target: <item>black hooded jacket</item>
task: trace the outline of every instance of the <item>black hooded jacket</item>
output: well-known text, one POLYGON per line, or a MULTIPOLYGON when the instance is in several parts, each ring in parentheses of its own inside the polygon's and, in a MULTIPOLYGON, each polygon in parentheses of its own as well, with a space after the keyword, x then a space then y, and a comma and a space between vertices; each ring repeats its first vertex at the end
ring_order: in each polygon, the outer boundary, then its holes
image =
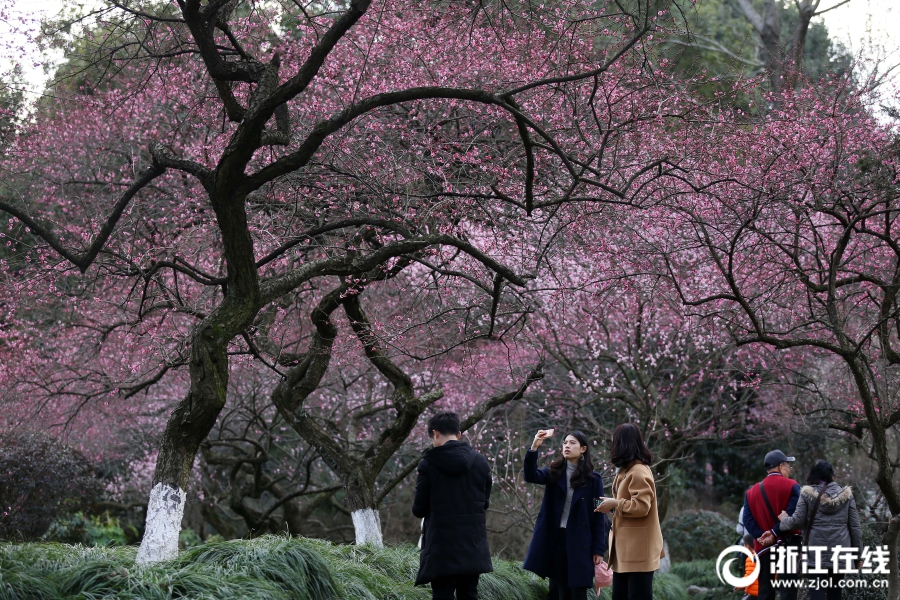
POLYGON ((492 484, 488 461, 465 442, 449 441, 441 446, 427 450, 419 464, 412 512, 417 517, 424 518, 423 539, 416 585, 428 583, 437 577, 464 574, 478 574, 492 571, 486 528, 486 516, 492 484))

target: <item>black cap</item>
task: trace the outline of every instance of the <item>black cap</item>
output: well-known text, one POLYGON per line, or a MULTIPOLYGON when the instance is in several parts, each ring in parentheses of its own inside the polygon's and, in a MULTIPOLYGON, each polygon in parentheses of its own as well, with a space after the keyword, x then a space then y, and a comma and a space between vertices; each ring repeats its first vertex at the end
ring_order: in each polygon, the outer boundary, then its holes
POLYGON ((785 462, 794 462, 796 458, 787 456, 780 450, 776 449, 767 453, 765 457, 764 464, 766 469, 770 469, 779 465, 785 462))

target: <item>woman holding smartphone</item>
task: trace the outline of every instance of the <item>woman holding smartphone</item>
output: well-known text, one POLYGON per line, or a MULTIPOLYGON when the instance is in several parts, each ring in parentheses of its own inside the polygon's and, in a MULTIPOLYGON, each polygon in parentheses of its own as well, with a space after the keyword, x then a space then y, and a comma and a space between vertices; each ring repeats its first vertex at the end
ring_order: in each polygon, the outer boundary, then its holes
POLYGON ((532 540, 523 567, 542 577, 550 577, 550 598, 562 600, 586 600, 588 588, 594 585, 594 565, 601 561, 607 550, 607 529, 605 516, 593 511, 593 500, 603 496, 602 476, 594 471, 585 435, 578 430, 565 435, 562 446, 562 456, 551 462, 549 467, 538 468, 538 447, 555 432, 551 429, 538 431, 524 461, 524 477, 526 482, 547 486, 536 522, 532 540))
POLYGON ((644 442, 640 430, 633 423, 623 423, 614 430, 611 451, 611 461, 618 468, 613 485, 613 497, 605 499, 595 510, 600 513, 614 512, 609 544, 610 552, 610 566, 613 572, 612 600, 652 600, 653 572, 659 568, 660 559, 664 556, 663 542, 658 515, 655 483, 650 466, 653 457, 644 442))

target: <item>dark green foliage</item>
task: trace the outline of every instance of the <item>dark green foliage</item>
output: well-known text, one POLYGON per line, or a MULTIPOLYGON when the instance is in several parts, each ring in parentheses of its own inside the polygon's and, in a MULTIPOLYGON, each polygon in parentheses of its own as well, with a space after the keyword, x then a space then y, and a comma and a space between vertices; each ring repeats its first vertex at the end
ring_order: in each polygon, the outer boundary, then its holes
POLYGON ((52 522, 58 518, 73 514, 85 508, 98 499, 102 490, 101 480, 95 476, 93 466, 85 456, 76 450, 45 434, 28 432, 11 432, 0 435, 0 539, 35 539, 44 534, 52 522))
POLYGON ((21 65, 16 65, 13 70, 0 81, 0 152, 5 152, 14 139, 21 120, 22 107, 24 103, 23 89, 26 85, 22 73, 21 65))
MULTIPOLYGON (((413 587, 413 580, 418 568, 418 550, 411 546, 380 548, 337 545, 321 540, 275 536, 265 536, 257 539, 209 543, 181 553, 177 559, 143 568, 133 565, 136 549, 132 547, 91 548, 50 543, 0 545, 0 600, 51 600, 74 598, 85 600, 112 598, 119 600, 154 599, 253 600, 427 600, 432 596, 429 587, 413 587)), ((524 571, 516 564, 494 559, 495 572, 482 577, 480 588, 483 597, 495 600, 543 600, 548 592, 545 582, 524 571)), ((682 599, 676 595, 661 598, 682 599)))
POLYGON ((669 518, 663 524, 663 535, 672 554, 672 561, 687 561, 703 559, 715 559, 723 549, 734 543, 737 536, 734 529, 735 523, 731 520, 718 513, 704 510, 682 512, 669 518))
MULTIPOLYGON (((61 10, 56 16, 46 19, 43 25, 44 41, 52 48, 64 55, 65 60, 59 64, 48 86, 49 98, 42 99, 41 103, 50 104, 57 101, 68 92, 90 95, 119 87, 117 78, 125 61, 134 61, 152 64, 147 51, 165 51, 158 44, 166 44, 167 36, 161 31, 164 26, 147 19, 135 20, 112 11, 106 11, 102 19, 84 19, 91 12, 78 3, 64 3, 61 10), (86 35, 77 35, 72 32, 86 25, 89 29, 86 35), (94 21, 90 26, 87 21, 94 21)), ((141 10, 166 18, 177 17, 177 6, 167 2, 152 1, 142 3, 141 10)))
MULTIPOLYGON (((875 586, 872 580, 879 579, 886 579, 886 575, 859 574, 847 576, 857 580, 867 580, 867 587, 845 588, 842 593, 842 600, 884 600, 887 596, 887 589, 875 586)), ((882 544, 881 538, 882 534, 881 528, 870 522, 864 522, 862 526, 863 540, 863 545, 871 547, 877 546, 882 544)))
POLYGON ((826 437, 821 435, 819 429, 791 434, 790 438, 769 436, 764 444, 760 444, 760 432, 738 432, 726 439, 702 442, 694 445, 691 456, 679 464, 675 486, 681 488, 688 498, 695 498, 700 494, 710 503, 716 505, 727 503, 734 506, 735 525, 739 508, 743 503, 744 494, 747 488, 761 480, 766 473, 763 463, 764 454, 772 449, 778 448, 797 458, 791 477, 801 483, 805 482, 810 465, 817 459, 829 457, 832 451, 828 448, 826 437), (707 464, 712 465, 712 470, 707 472, 707 464), (712 484, 708 485, 710 475, 712 484))
POLYGON ((91 546, 126 545, 127 539, 124 531, 120 524, 118 519, 106 515, 102 517, 94 516, 86 518, 83 513, 79 512, 70 517, 58 520, 51 524, 43 539, 50 541, 91 546))
POLYGON ((672 12, 685 31, 685 35, 672 37, 663 42, 664 53, 671 61, 674 72, 686 80, 697 77, 702 81, 697 91, 708 97, 714 97, 717 92, 722 92, 739 77, 753 74, 761 68, 756 57, 757 36, 752 27, 746 20, 737 4, 722 0, 695 3, 672 12))
POLYGON ((182 549, 190 549, 202 545, 203 541, 197 533, 191 528, 183 528, 179 535, 179 547, 182 549))
MULTIPOLYGON (((823 22, 816 20, 810 23, 803 50, 803 75, 812 82, 816 82, 827 76, 841 76, 846 74, 851 68, 853 57, 843 44, 831 38, 827 28, 823 22)), ((784 12, 781 19, 782 27, 782 40, 786 46, 792 42, 797 16, 796 7, 791 3, 785 3, 784 12)))
MULTIPOLYGON (((685 31, 684 35, 671 37, 663 42, 663 53, 671 62, 671 69, 684 80, 692 79, 697 91, 711 99, 723 93, 728 98, 731 85, 738 79, 761 74, 763 67, 759 55, 761 44, 759 37, 735 0, 707 0, 693 4, 681 3, 673 4, 671 11, 685 31)), ((844 75, 850 70, 852 55, 841 43, 831 38, 824 23, 814 20, 809 26, 803 51, 803 75, 812 84, 819 83, 826 77, 844 75)), ((797 10, 793 2, 786 1, 779 4, 780 41, 783 60, 791 56, 794 31, 798 20, 797 10)), ((746 111, 755 112, 746 102, 753 99, 758 108, 760 99, 739 94, 734 103, 746 111)), ((763 13, 763 1, 754 1, 757 11, 763 13)))
POLYGON ((695 585, 707 588, 712 588, 723 585, 716 574, 715 565, 715 560, 694 560, 687 562, 681 562, 673 563, 670 572, 684 581, 686 585, 695 585))
MULTIPOLYGON (((740 433, 735 439, 718 440, 699 443, 694 446, 692 456, 680 465, 681 479, 685 488, 692 494, 702 493, 713 495, 708 500, 717 504, 726 502, 739 506, 743 504, 743 496, 746 488, 760 479, 766 473, 761 463, 766 451, 750 438, 741 439, 740 433), (706 469, 707 462, 713 467, 711 472, 706 469), (712 475, 712 486, 708 486, 708 478, 712 475)), ((787 447, 787 443, 782 445, 774 447, 787 447)), ((737 520, 737 512, 733 517, 737 520)))

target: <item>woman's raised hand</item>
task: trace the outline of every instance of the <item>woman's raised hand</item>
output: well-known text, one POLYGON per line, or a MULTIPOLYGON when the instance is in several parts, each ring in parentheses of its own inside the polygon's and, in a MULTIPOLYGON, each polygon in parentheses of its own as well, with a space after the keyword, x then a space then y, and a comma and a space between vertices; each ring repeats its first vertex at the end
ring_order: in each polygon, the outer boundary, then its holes
POLYGON ((555 429, 550 429, 544 430, 542 429, 537 432, 531 447, 532 450, 537 450, 545 440, 553 435, 555 429))

